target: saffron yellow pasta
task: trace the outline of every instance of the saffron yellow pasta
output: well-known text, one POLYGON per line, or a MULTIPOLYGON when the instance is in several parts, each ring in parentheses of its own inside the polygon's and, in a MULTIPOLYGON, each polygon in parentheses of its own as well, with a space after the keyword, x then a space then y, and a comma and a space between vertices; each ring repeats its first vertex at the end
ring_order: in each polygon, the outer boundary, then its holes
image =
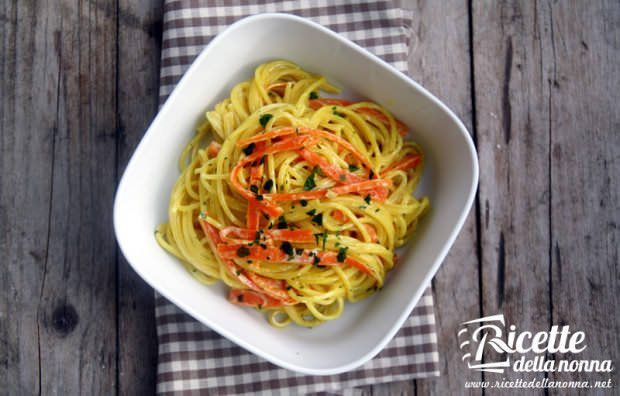
POLYGON ((206 284, 222 281, 229 286, 229 302, 265 311, 271 325, 282 327, 291 323, 311 327, 340 317, 346 302, 354 302, 367 297, 383 287, 387 273, 395 264, 395 251, 415 230, 420 218, 429 207, 428 198, 415 198, 414 193, 423 171, 423 153, 417 144, 404 139, 408 129, 379 104, 366 101, 355 102, 332 98, 339 91, 322 77, 308 72, 291 62, 280 60, 259 65, 252 78, 233 87, 229 97, 207 112, 195 135, 180 155, 179 165, 181 173, 171 193, 167 222, 157 228, 156 239, 163 248, 177 257, 196 279, 206 284))

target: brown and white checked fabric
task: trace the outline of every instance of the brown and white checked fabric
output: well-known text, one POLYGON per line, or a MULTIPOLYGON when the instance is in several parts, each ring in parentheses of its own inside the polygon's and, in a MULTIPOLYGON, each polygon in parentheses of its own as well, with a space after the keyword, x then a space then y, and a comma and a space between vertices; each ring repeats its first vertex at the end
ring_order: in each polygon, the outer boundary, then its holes
MULTIPOLYGON (((267 394, 350 393, 353 387, 439 375, 437 344, 432 295, 428 289, 414 310, 392 341, 373 359, 358 369, 343 374, 327 376, 308 376, 280 368, 245 350, 206 327, 160 296, 156 296, 156 314, 159 351, 157 391, 164 394, 267 394)), ((389 62, 400 71, 407 73, 408 37, 411 15, 390 1, 310 0, 255 0, 233 1, 211 0, 165 0, 163 43, 160 83, 160 103, 163 103, 192 61, 213 37, 232 23, 246 16, 267 12, 284 12, 306 17, 339 33, 389 62)))

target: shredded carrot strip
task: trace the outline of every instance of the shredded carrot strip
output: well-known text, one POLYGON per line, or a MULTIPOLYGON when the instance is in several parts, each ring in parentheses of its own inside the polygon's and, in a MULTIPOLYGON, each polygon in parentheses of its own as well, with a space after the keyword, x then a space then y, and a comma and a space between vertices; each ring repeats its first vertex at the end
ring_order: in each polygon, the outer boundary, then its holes
POLYGON ((376 194, 382 190, 388 191, 387 190, 392 184, 391 180, 381 179, 371 179, 373 180, 364 181, 357 183, 340 186, 330 189, 337 195, 349 193, 358 193, 363 191, 370 190, 371 195, 376 194))
POLYGON ((324 106, 348 106, 355 103, 347 100, 340 99, 324 98, 322 99, 314 99, 309 101, 309 105, 312 109, 316 110, 324 106))
POLYGON ((322 137, 328 140, 334 141, 341 146, 345 148, 355 157, 369 169, 372 169, 372 165, 368 159, 364 156, 347 141, 343 138, 332 133, 320 130, 301 127, 299 129, 301 133, 305 133, 309 134, 313 136, 322 137))
POLYGON ((373 272, 365 265, 359 261, 347 257, 344 262, 344 263, 356 268, 370 276, 374 276, 373 272))
POLYGON ((332 217, 336 220, 342 223, 350 222, 349 221, 350 219, 346 216, 345 216, 343 212, 339 210, 334 210, 331 214, 332 217))
MULTIPOLYGON (((261 291, 260 287, 245 276, 245 274, 232 260, 225 258, 220 255, 220 258, 226 267, 231 276, 252 290, 261 291)), ((220 237, 216 229, 204 219, 199 218, 199 222, 207 238, 208 243, 213 253, 218 254, 217 246, 219 246, 221 241, 220 237)))
POLYGON ((252 290, 240 289, 234 289, 234 288, 229 291, 228 301, 237 305, 241 305, 258 308, 276 308, 284 305, 281 301, 264 294, 252 290))
POLYGON ((248 229, 254 230, 258 230, 259 226, 260 218, 260 211, 256 200, 248 200, 247 212, 246 217, 247 217, 246 221, 246 225, 248 229))
POLYGON ((268 194, 271 201, 276 202, 281 202, 298 201, 303 199, 305 200, 318 199, 322 198, 326 196, 328 190, 315 190, 313 191, 305 191, 289 193, 282 193, 268 194))
POLYGON ((210 158, 215 158, 219 152, 221 148, 221 144, 215 141, 212 141, 207 148, 207 156, 210 158))
POLYGON ((376 231, 375 227, 369 224, 364 224, 364 226, 366 229, 370 237, 371 241, 376 243, 378 240, 377 232, 376 231))
POLYGON ((274 83, 267 87, 267 91, 272 91, 276 92, 279 96, 283 97, 284 96, 286 87, 288 83, 286 82, 282 82, 278 83, 274 83))
POLYGON ((236 242, 240 240, 245 241, 251 241, 255 239, 257 231, 252 229, 244 229, 232 226, 227 226, 222 229, 219 234, 220 238, 228 242, 236 242))
POLYGON ((273 238, 274 240, 294 242, 303 243, 308 243, 313 241, 314 239, 313 231, 308 229, 288 230, 283 229, 281 230, 268 230, 265 232, 267 236, 273 238))
POLYGON ((265 294, 271 297, 281 301, 284 305, 294 305, 298 302, 290 297, 285 288, 286 282, 282 280, 278 280, 270 278, 265 277, 252 272, 247 272, 247 276, 257 285, 262 289, 265 294))
POLYGON ((322 172, 337 182, 342 183, 354 183, 363 181, 364 179, 335 165, 328 162, 327 160, 316 153, 305 148, 297 151, 310 165, 319 166, 322 172))
MULTIPOLYGON (((259 206, 255 203, 258 201, 248 201, 247 214, 246 224, 248 229, 255 230, 259 229, 260 215, 259 206)), ((261 191, 261 183, 264 170, 264 166, 261 164, 252 167, 250 173, 250 185, 256 185, 261 191)), ((257 144, 257 148, 260 150, 264 149, 265 142, 261 142, 257 144)))
MULTIPOLYGON (((349 152, 369 169, 372 169, 372 166, 368 159, 364 156, 347 141, 341 137, 329 132, 303 127, 294 128, 292 127, 284 127, 265 133, 255 135, 251 137, 237 141, 238 146, 242 147, 252 143, 256 143, 262 141, 294 134, 305 135, 309 135, 317 137, 321 137, 334 142, 348 150, 349 152)), ((306 147, 310 147, 309 143, 306 147)))
MULTIPOLYGON (((256 150, 250 155, 240 160, 236 166, 231 171, 230 181, 233 187, 245 198, 250 201, 254 200, 260 209, 272 217, 277 217, 283 213, 283 209, 269 202, 259 201, 256 195, 242 186, 238 179, 239 173, 244 166, 255 161, 259 160, 265 155, 283 151, 295 150, 301 148, 307 142, 313 139, 308 136, 298 136, 278 142, 261 150, 256 150)), ((268 199, 269 194, 261 196, 268 199)))
POLYGON ((215 228, 203 219, 200 218, 199 221, 201 225, 214 254, 218 254, 226 266, 230 274, 237 279, 243 284, 252 290, 263 293, 280 300, 285 304, 290 305, 296 304, 296 301, 291 298, 286 292, 283 285, 278 281, 250 272, 243 270, 234 263, 229 256, 222 254, 220 250, 220 246, 229 246, 222 244, 220 236, 215 228))
POLYGON ((321 251, 305 249, 302 254, 295 254, 290 256, 283 252, 280 248, 272 247, 249 246, 241 244, 219 244, 218 251, 222 257, 239 259, 239 248, 247 249, 247 255, 244 254, 244 259, 263 261, 273 263, 285 262, 289 263, 306 264, 312 264, 330 266, 346 264, 359 269, 366 274, 373 275, 372 271, 365 265, 357 260, 347 256, 343 262, 338 261, 337 253, 330 251, 321 251), (315 256, 319 259, 317 263, 315 260, 315 256))
POLYGON ((255 260, 271 262, 281 262, 286 261, 287 256, 283 251, 278 248, 272 247, 263 247, 255 245, 251 246, 243 244, 219 244, 217 247, 219 254, 223 257, 230 259, 237 259, 241 258, 251 260, 255 260), (244 254, 240 255, 241 249, 243 249, 244 254))
POLYGON ((259 233, 255 230, 249 229, 244 229, 232 226, 229 226, 222 229, 219 234, 220 238, 229 242, 250 241, 257 239, 257 232, 259 240, 263 234, 266 241, 267 240, 272 240, 305 243, 314 241, 313 231, 308 229, 290 230, 285 229, 265 230, 259 233))
POLYGON ((389 172, 395 170, 405 170, 409 169, 414 168, 420 163, 421 159, 420 155, 409 155, 401 160, 391 165, 380 173, 383 177, 385 175, 389 172))

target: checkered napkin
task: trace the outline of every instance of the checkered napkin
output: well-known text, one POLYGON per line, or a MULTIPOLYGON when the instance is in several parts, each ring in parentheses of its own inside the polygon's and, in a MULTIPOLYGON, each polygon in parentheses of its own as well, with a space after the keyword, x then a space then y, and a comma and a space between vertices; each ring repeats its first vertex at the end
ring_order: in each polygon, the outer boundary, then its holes
MULTIPOLYGON (((356 386, 390 382, 438 375, 438 358, 432 295, 428 289, 391 343, 373 359, 356 370, 338 375, 322 376, 306 376, 276 366, 246 351, 198 322, 161 296, 156 296, 156 315, 159 349, 157 393, 184 394, 269 394, 346 393, 356 386)), ((209 41, 218 33, 234 22, 244 17, 265 12, 282 12, 295 14, 311 19, 341 34, 389 62, 402 72, 407 72, 408 35, 412 15, 388 1, 306 0, 251 0, 233 1, 211 0, 165 0, 163 46, 160 80, 160 103, 163 103, 189 65, 209 41)))

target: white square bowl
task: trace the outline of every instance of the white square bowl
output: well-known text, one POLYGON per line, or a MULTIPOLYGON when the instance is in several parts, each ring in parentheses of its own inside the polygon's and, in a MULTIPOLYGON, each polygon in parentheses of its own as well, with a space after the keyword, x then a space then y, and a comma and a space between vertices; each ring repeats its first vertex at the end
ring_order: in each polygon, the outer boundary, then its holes
POLYGON ((478 179, 478 166, 475 148, 465 127, 445 105, 419 85, 374 55, 322 26, 298 17, 282 14, 263 14, 241 20, 216 37, 199 55, 170 96, 153 122, 133 155, 118 187, 114 210, 114 222, 117 239, 123 253, 136 272, 161 294, 204 324, 246 349, 282 367, 307 374, 326 375, 348 371, 361 365, 378 353, 400 328, 436 272, 462 226, 473 201, 478 179), (177 159, 205 111, 227 96, 233 85, 249 78, 257 65, 272 59, 289 59, 307 70, 327 76, 328 80, 343 89, 343 97, 364 97, 384 105, 411 128, 414 140, 420 144, 426 156, 425 174, 417 195, 429 195, 431 207, 416 235, 403 250, 399 266, 392 271, 384 289, 372 297, 354 304, 347 304, 342 317, 310 330, 292 325, 284 329, 276 329, 269 325, 263 315, 253 310, 232 305, 226 299, 226 292, 222 284, 207 287, 194 280, 178 261, 159 247, 154 238, 155 227, 167 219, 167 208, 171 189, 178 176, 177 159))

